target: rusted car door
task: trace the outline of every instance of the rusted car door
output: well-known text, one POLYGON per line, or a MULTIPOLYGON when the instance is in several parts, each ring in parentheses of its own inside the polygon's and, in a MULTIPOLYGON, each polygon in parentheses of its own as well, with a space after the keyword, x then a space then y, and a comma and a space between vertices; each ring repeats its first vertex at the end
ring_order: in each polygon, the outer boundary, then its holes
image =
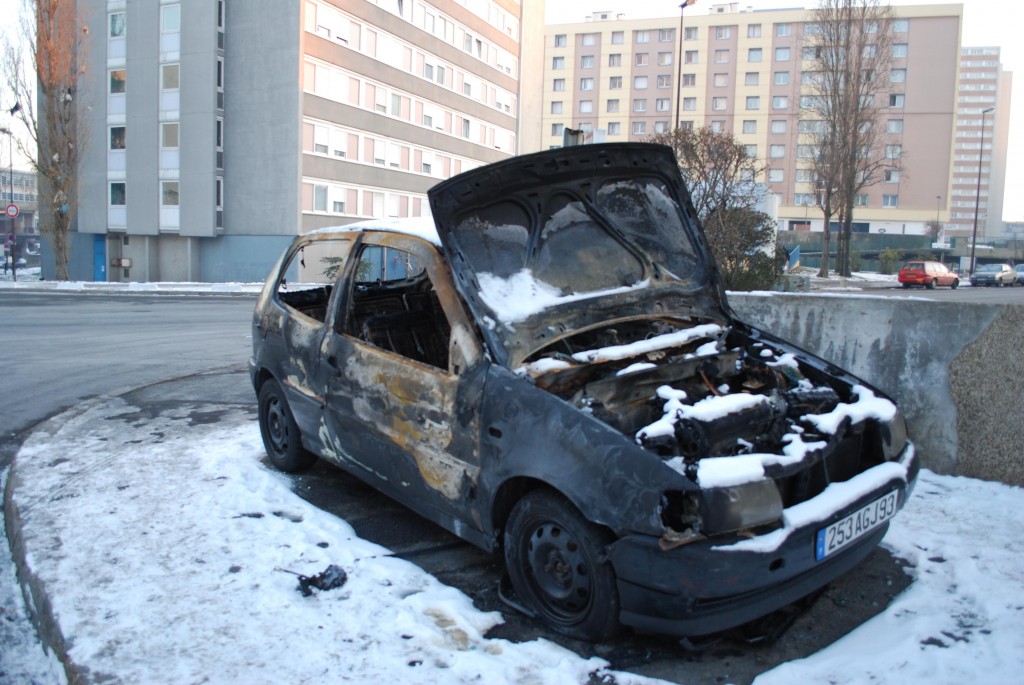
POLYGON ((322 350, 326 377, 325 410, 321 432, 324 454, 426 516, 455 531, 478 518, 467 512, 479 473, 479 419, 477 410, 482 390, 481 350, 452 286, 450 273, 433 245, 410 236, 366 235, 359 255, 337 287, 344 289, 332 331, 325 338, 322 350), (385 264, 397 270, 398 274, 383 272, 385 264))

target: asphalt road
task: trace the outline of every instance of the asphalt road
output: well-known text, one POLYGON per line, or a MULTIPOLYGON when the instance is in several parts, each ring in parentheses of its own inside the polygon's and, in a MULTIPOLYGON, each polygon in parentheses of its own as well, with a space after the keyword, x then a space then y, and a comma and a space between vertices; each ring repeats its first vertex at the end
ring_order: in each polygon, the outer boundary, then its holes
MULTIPOLYGON (((3 415, 5 432, 0 441, 0 469, 7 465, 26 429, 85 398, 216 368, 235 367, 226 377, 238 397, 250 396, 243 364, 250 354, 249 323, 254 297, 185 297, 1 292, 0 297, 0 336, 4 373, 3 415)), ((516 641, 544 637, 585 655, 606 658, 614 668, 686 683, 749 683, 757 675, 780 663, 815 653, 882 610, 909 582, 900 561, 879 549, 860 567, 831 585, 815 602, 772 618, 790 626, 777 640, 760 639, 771 624, 741 629, 695 649, 685 649, 672 639, 628 634, 608 644, 593 645, 563 639, 505 607, 496 593, 502 570, 501 561, 472 547, 398 505, 339 470, 322 463, 292 479, 294 490, 312 503, 347 520, 361 536, 385 546, 469 595, 481 610, 502 610, 507 622, 491 634, 516 641)), ((137 402, 148 403, 155 412, 185 398, 162 398, 159 384, 131 394, 137 402)), ((194 392, 202 397, 202 381, 197 379, 194 392)))

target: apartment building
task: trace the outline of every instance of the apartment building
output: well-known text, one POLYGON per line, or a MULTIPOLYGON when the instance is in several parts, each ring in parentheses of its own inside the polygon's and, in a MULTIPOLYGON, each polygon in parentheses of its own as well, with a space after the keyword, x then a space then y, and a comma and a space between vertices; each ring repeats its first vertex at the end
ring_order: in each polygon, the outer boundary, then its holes
POLYGON ((1002 69, 999 46, 965 47, 961 50, 959 84, 957 98, 953 173, 948 205, 949 215, 946 232, 950 236, 966 236, 973 234, 976 211, 978 236, 1002 237, 1004 232, 1002 221, 1010 114, 1010 94, 1012 87, 1012 74, 1002 69))
MULTIPOLYGON (((677 118, 682 127, 708 126, 731 133, 768 168, 762 180, 778 209, 779 230, 822 230, 823 223, 815 203, 814 175, 809 167, 814 147, 808 144, 806 107, 809 59, 813 59, 814 18, 811 10, 797 9, 752 11, 737 3, 688 6, 682 16, 637 20, 604 12, 593 12, 577 23, 546 26, 545 42, 542 140, 547 148, 561 145, 565 129, 595 129, 608 141, 642 140, 652 134, 670 130, 677 118)), ((859 232, 925 234, 928 222, 951 220, 951 189, 962 190, 954 175, 954 142, 959 140, 960 120, 970 112, 957 113, 960 82, 962 4, 894 7, 891 83, 892 89, 884 116, 886 154, 900 159, 900 168, 887 171, 879 182, 865 189, 855 202, 854 230, 859 232)), ((1005 149, 1005 133, 997 127, 989 144, 1005 149)), ((1008 92, 1000 98, 1001 116, 1009 116, 1008 92)))
POLYGON ((272 0, 77 0, 80 19, 90 27, 86 37, 90 68, 85 86, 92 102, 79 104, 79 115, 88 118, 90 135, 83 161, 72 278, 143 281, 217 281, 262 279, 284 246, 300 232, 372 218, 418 216, 427 213, 426 190, 441 179, 539 145, 535 124, 521 132, 520 121, 537 121, 540 98, 522 98, 520 73, 540 70, 543 5, 526 7, 517 0, 307 0, 291 2, 272 0))

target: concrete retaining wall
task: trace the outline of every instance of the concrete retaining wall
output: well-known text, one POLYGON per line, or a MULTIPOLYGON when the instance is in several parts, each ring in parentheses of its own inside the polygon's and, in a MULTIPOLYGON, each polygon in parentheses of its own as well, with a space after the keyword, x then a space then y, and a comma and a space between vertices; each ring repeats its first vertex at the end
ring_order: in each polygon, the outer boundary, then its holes
POLYGON ((729 302, 740 319, 769 331, 849 371, 881 389, 896 400, 907 419, 909 432, 918 449, 924 466, 939 473, 952 473, 1024 486, 1024 305, 984 305, 938 302, 925 299, 814 294, 768 294, 730 293, 729 302))

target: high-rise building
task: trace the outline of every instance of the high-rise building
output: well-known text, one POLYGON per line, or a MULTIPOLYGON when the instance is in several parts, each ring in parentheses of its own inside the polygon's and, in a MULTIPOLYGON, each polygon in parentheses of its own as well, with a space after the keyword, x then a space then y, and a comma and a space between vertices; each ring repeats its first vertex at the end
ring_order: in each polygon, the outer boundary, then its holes
MULTIPOLYGON (((596 11, 580 22, 547 26, 545 39, 542 142, 546 148, 562 145, 565 129, 594 130, 607 141, 641 140, 679 125, 684 128, 706 126, 731 133, 767 168, 762 181, 778 206, 779 230, 823 230, 821 213, 816 206, 815 172, 810 168, 815 146, 808 144, 809 113, 802 100, 808 96, 816 31, 813 10, 796 9, 751 11, 737 3, 687 6, 677 17, 638 19, 596 11)), ((925 234, 930 222, 960 221, 961 208, 948 203, 966 200, 966 190, 955 170, 970 164, 957 164, 953 154, 969 154, 958 146, 980 138, 960 138, 961 130, 977 137, 981 120, 963 99, 962 81, 960 40, 963 5, 893 6, 890 94, 881 115, 886 155, 900 160, 856 197, 853 228, 855 232, 925 234)), ((987 146, 1005 150, 1006 125, 993 127, 991 117, 986 135, 987 146)), ((998 118, 1009 117, 1009 78, 1005 75, 999 79, 998 118)), ((1001 176, 995 161, 991 189, 994 196, 1001 176)), ((991 209, 1001 208, 1001 199, 991 198, 991 209)), ((976 84, 996 83, 987 76, 976 84)), ((992 210, 992 221, 998 223, 1000 216, 992 210)))
POLYGON ((979 236, 1003 237, 1002 214, 1007 158, 1006 154, 1009 129, 1012 74, 1002 70, 999 46, 965 47, 961 50, 956 111, 956 132, 952 180, 949 198, 949 221, 946 226, 949 236, 966 236, 973 232, 977 209, 977 230, 979 236))
POLYGON ((89 66, 78 115, 88 118, 90 134, 82 164, 72 277, 108 280, 252 280, 262 278, 285 244, 298 233, 370 218, 416 216, 428 213, 426 190, 440 179, 517 153, 522 148, 536 148, 537 99, 521 96, 520 73, 539 73, 543 4, 527 7, 516 0, 309 0, 286 2, 275 0, 78 0, 79 19, 90 27, 85 38, 89 66))

